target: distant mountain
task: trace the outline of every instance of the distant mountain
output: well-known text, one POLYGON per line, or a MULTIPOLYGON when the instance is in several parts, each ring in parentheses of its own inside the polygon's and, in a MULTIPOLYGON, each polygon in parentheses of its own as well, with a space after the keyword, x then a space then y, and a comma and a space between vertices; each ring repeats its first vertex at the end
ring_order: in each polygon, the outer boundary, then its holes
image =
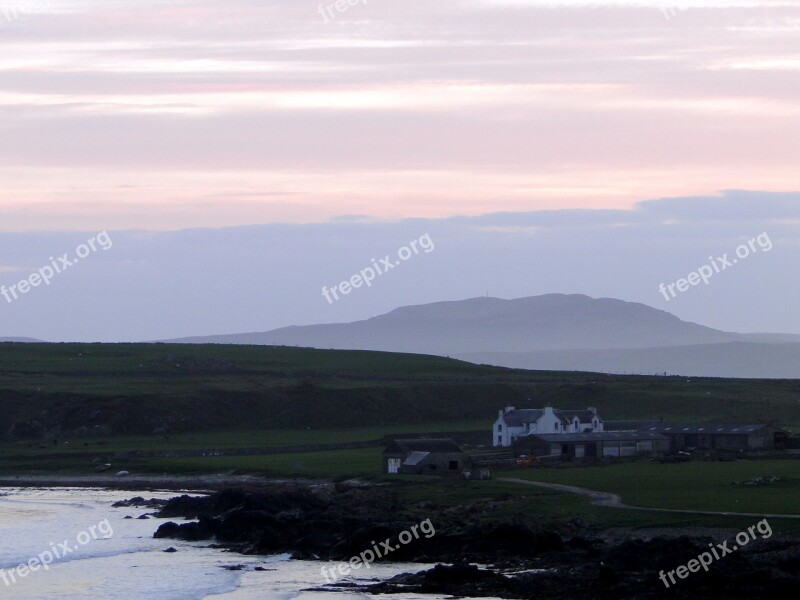
POLYGON ((20 337, 8 337, 6 338, 0 337, 0 343, 9 343, 13 342, 18 343, 47 343, 42 340, 32 338, 20 337))
POLYGON ((485 297, 398 308, 386 314, 354 323, 287 327, 267 332, 181 339, 177 342, 294 345, 328 348, 381 350, 443 354, 479 352, 521 352, 538 350, 636 348, 675 346, 734 341, 738 336, 681 320, 669 313, 640 304, 611 299, 595 299, 581 295, 552 294, 511 300, 485 297))
POLYGON ((594 299, 584 295, 550 294, 509 300, 485 297, 404 307, 376 317, 351 323, 287 327, 266 332, 177 339, 170 342, 304 346, 320 348, 373 350, 454 356, 473 362, 536 369, 599 371, 619 373, 663 373, 742 377, 800 377, 800 361, 793 359, 800 345, 800 336, 777 334, 742 334, 725 332, 682 320, 672 314, 642 304, 607 298, 594 299))

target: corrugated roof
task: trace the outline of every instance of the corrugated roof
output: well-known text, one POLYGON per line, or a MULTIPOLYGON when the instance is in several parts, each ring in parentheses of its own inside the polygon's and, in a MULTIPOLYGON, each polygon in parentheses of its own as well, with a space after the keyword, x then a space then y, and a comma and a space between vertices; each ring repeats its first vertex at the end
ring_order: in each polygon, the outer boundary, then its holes
POLYGON ((765 424, 685 424, 662 423, 648 428, 649 431, 653 431, 672 434, 712 434, 716 433, 721 434, 748 435, 770 426, 765 424))
POLYGON ((411 452, 406 458, 403 463, 403 465, 414 466, 418 464, 428 456, 430 455, 430 452, 411 452))
POLYGON ((604 431, 626 431, 649 430, 653 427, 664 423, 663 421, 657 420, 606 420, 604 423, 604 431))
POLYGON ((627 441, 666 440, 667 438, 659 433, 650 431, 615 431, 610 432, 573 433, 561 434, 556 433, 550 434, 533 434, 518 438, 518 441, 523 441, 531 438, 535 438, 550 443, 558 443, 612 441, 627 441))

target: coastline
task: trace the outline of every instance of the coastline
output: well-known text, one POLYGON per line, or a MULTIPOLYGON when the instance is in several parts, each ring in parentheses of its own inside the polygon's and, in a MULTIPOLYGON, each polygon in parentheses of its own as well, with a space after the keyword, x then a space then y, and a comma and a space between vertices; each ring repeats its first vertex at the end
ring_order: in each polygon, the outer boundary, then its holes
MULTIPOLYGON (((0 476, 0 488, 94 488, 121 495, 115 506, 146 510, 161 522, 148 533, 154 538, 182 543, 208 542, 206 547, 253 558, 284 554, 301 563, 327 566, 329 571, 386 542, 397 549, 379 559, 377 565, 420 565, 423 571, 397 574, 381 581, 323 583, 306 591, 346 591, 360 594, 413 593, 470 597, 525 598, 529 589, 537 589, 537 597, 559 599, 568 596, 577 600, 610 597, 656 598, 664 595, 657 574, 694 558, 714 542, 730 539, 737 531, 686 527, 645 530, 600 529, 571 518, 559 524, 544 524, 532 513, 496 512, 509 499, 479 498, 455 505, 426 497, 399 503, 392 485, 357 481, 339 482, 317 479, 296 480, 222 474, 171 477, 164 475, 63 475, 0 476), (435 530, 435 535, 418 537, 410 544, 397 545, 398 536, 426 520, 435 530), (173 494, 169 500, 124 499, 127 491, 173 494)), ((800 578, 790 567, 800 558, 800 539, 792 535, 777 535, 715 564, 710 573, 697 573, 669 592, 677 598, 723 598, 743 590, 768 590, 777 597, 800 590, 800 578)))
MULTIPOLYGON (((541 598, 663 598, 659 573, 690 561, 738 532, 673 528, 659 532, 627 531, 628 535, 610 535, 573 520, 559 525, 545 525, 532 514, 489 514, 496 500, 479 500, 455 510, 447 505, 424 500, 399 504, 391 489, 340 484, 326 487, 276 486, 261 493, 232 488, 203 497, 178 496, 157 507, 158 518, 179 518, 183 521, 161 523, 154 537, 188 541, 213 541, 217 547, 245 555, 289 554, 293 559, 335 562, 342 574, 373 550, 380 561, 437 565, 422 572, 400 574, 386 581, 347 588, 373 594, 404 592, 477 597, 525 598, 533 588, 541 598), (431 525, 434 535, 411 539, 408 532, 424 520, 431 525), (389 549, 382 556, 377 549, 389 549)), ((753 598, 766 591, 770 597, 786 597, 800 591, 800 579, 794 566, 800 558, 800 539, 795 535, 774 535, 770 527, 769 533, 740 552, 714 563, 713 570, 698 573, 669 591, 677 598, 725 598, 747 591, 753 598)), ((334 583, 319 588, 331 590, 338 586, 334 583)))
POLYGON ((64 475, 48 474, 46 475, 28 475, 16 476, 0 475, 0 488, 95 488, 124 491, 138 490, 143 491, 191 491, 199 493, 209 493, 233 487, 255 491, 265 489, 274 485, 328 486, 334 485, 329 480, 303 479, 281 479, 244 475, 195 475, 191 476, 147 475, 130 475, 123 477, 112 475, 91 474, 85 475, 64 475))

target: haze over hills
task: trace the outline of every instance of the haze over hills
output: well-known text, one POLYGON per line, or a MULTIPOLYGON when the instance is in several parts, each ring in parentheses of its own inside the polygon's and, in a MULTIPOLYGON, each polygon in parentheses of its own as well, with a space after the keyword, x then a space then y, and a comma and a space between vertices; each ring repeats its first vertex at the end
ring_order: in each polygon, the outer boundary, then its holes
POLYGON ((800 378, 800 343, 774 343, 728 342, 729 343, 652 348, 601 350, 564 350, 511 353, 478 353, 456 354, 452 357, 476 363, 527 369, 568 371, 585 371, 620 374, 677 374, 691 376, 707 376, 733 378, 754 378, 789 379, 800 378))
POLYGON ((682 320, 672 314, 641 304, 608 298, 594 299, 584 295, 550 294, 509 300, 488 297, 402 307, 380 316, 351 323, 287 327, 266 332, 186 338, 171 341, 182 343, 260 344, 388 351, 446 355, 488 364, 533 369, 583 370, 620 373, 656 373, 740 377, 800 377, 800 336, 779 334, 741 334, 721 331, 682 320))

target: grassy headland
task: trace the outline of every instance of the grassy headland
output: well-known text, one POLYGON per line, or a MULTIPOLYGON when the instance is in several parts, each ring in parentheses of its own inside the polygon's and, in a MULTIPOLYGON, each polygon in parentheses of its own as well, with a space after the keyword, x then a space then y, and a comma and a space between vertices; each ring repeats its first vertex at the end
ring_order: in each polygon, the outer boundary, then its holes
POLYGON ((572 372, 528 371, 476 365, 440 357, 376 352, 319 350, 300 348, 253 346, 138 344, 12 344, 0 344, 0 407, 3 417, 2 433, 6 439, 102 434, 113 437, 287 429, 313 431, 376 427, 401 427, 474 422, 492 423, 500 406, 551 405, 566 408, 596 406, 606 419, 666 419, 688 421, 719 419, 747 422, 777 422, 784 426, 800 426, 800 382, 792 380, 746 380, 703 378, 627 376, 572 372))
MULTIPOLYGON (((500 406, 552 405, 565 408, 597 407, 605 419, 727 420, 745 422, 772 422, 790 428, 800 426, 800 382, 676 377, 653 377, 517 370, 477 365, 439 357, 390 353, 251 346, 138 344, 0 344, 0 473, 7 475, 53 474, 92 474, 97 464, 112 463, 112 469, 161 474, 244 473, 278 477, 381 478, 380 440, 388 436, 418 433, 479 432, 484 444, 490 444, 490 427, 500 406)), ((516 471, 509 475, 582 485, 621 494, 626 502, 647 506, 714 509, 721 497, 730 500, 720 510, 784 512, 796 496, 795 461, 747 463, 700 463, 687 466, 638 463, 605 468, 516 471), (731 481, 772 474, 784 475, 786 482, 768 490, 732 489, 731 481)), ((401 478, 399 494, 456 504, 476 498, 500 497, 499 510, 527 510, 555 520, 578 517, 599 525, 673 525, 683 523, 732 523, 741 519, 645 513, 592 506, 585 498, 498 482, 445 482, 429 477, 423 481, 401 478)))

